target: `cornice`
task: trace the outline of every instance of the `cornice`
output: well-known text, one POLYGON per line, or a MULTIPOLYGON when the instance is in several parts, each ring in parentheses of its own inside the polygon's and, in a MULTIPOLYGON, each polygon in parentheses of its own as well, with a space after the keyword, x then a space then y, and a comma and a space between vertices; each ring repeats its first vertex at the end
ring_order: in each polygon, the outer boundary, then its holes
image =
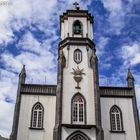
POLYGON ((64 48, 65 46, 72 45, 78 45, 76 46, 80 45, 78 46, 84 45, 88 46, 92 49, 95 49, 95 45, 93 41, 91 39, 87 38, 73 37, 68 37, 66 38, 59 43, 59 48, 60 50, 64 48))
POLYGON ((63 21, 68 19, 68 17, 85 17, 89 20, 90 20, 91 23, 93 23, 94 17, 86 10, 68 10, 64 13, 62 13, 64 14, 60 16, 60 22, 65 22, 63 21))
POLYGON ((134 93, 132 88, 124 87, 106 87, 100 86, 102 87, 99 87, 100 96, 103 97, 113 97, 120 98, 118 97, 122 98, 120 97, 125 98, 130 98, 134 97, 134 93))

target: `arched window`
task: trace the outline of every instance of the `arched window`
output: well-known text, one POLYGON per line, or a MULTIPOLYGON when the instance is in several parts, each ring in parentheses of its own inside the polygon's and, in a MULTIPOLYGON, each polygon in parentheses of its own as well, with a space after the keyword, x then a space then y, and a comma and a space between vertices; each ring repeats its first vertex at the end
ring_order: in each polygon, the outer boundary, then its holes
POLYGON ((77 131, 73 133, 65 140, 90 140, 90 139, 87 135, 80 131, 77 131))
POLYGON ((86 117, 85 119, 86 115, 85 108, 86 110, 85 100, 83 96, 79 93, 77 93, 72 99, 72 123, 77 124, 84 124, 86 119, 86 117))
POLYGON ((31 124, 31 128, 43 128, 43 121, 44 109, 41 103, 39 103, 39 102, 35 104, 32 109, 32 113, 31 124))
POLYGON ((82 54, 81 50, 77 49, 74 51, 74 60, 78 65, 82 60, 82 54))
POLYGON ((82 23, 78 20, 76 20, 73 24, 73 34, 82 34, 82 23))
POLYGON ((112 107, 111 106, 110 113, 110 119, 111 123, 110 121, 111 125, 111 131, 123 131, 123 125, 122 121, 123 123, 122 118, 122 113, 119 107, 115 105, 112 107))

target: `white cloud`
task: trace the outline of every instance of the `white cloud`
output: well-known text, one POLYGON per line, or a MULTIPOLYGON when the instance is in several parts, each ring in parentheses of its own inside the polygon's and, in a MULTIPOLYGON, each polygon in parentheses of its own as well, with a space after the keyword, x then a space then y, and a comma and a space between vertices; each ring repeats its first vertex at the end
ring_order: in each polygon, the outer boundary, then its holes
POLYGON ((0 134, 5 137, 8 137, 10 132, 11 132, 12 125, 10 124, 12 124, 12 120, 13 120, 11 116, 12 113, 13 115, 14 109, 14 104, 5 102, 6 101, 0 100, 0 107, 1 105, 0 114, 0 134))
POLYGON ((10 131, 11 133, 12 123, 13 117, 10 116, 13 116, 14 108, 14 104, 16 96, 16 93, 17 87, 14 86, 17 85, 17 75, 14 73, 13 72, 2 69, 0 69, 0 107, 1 105, 0 114, 0 134, 5 137, 9 137, 10 131), (8 101, 7 99, 8 97, 8 101))
POLYGON ((105 46, 106 48, 109 41, 109 38, 107 37, 102 36, 100 37, 99 38, 97 44, 98 44, 97 48, 97 52, 98 56, 100 56, 104 54, 105 52, 105 48, 106 50, 105 46))
POLYGON ((105 8, 109 13, 109 15, 108 19, 107 19, 110 24, 109 26, 111 27, 108 29, 108 31, 113 32, 117 34, 120 34, 121 32, 121 30, 124 26, 124 19, 125 13, 124 9, 123 2, 122 0, 102 0, 102 2, 105 8))
MULTIPOLYGON (((5 45, 15 39, 14 36, 13 31, 18 31, 23 28, 25 27, 29 27, 32 28, 32 24, 36 24, 36 26, 47 34, 49 32, 47 32, 49 28, 48 25, 50 26, 54 25, 55 15, 57 15, 57 20, 59 19, 58 16, 63 10, 63 13, 65 9, 69 7, 72 7, 72 3, 76 1, 72 0, 63 0, 59 2, 60 1, 54 0, 13 0, 10 5, 4 6, 6 5, 0 5, 1 10, 0 17, 0 40, 0 44, 5 45)), ((87 3, 80 1, 81 7, 85 7, 84 8, 91 3, 91 0, 89 0, 85 2, 87 3)), ((56 30, 56 28, 53 29, 56 30)))
POLYGON ((130 44, 122 46, 121 52, 123 60, 124 60, 124 65, 126 66, 130 66, 128 67, 136 65, 140 63, 140 42, 135 42, 130 44))
POLYGON ((132 9, 135 7, 133 6, 138 4, 138 0, 128 0, 127 3, 123 0, 101 0, 103 4, 105 9, 106 9, 108 13, 106 14, 108 15, 107 20, 109 23, 109 27, 106 32, 110 32, 114 34, 119 35, 122 33, 122 30, 125 26, 127 21, 126 19, 128 15, 134 14, 132 9))
POLYGON ((29 78, 29 79, 33 79, 37 82, 41 83, 41 79, 44 81, 46 75, 48 75, 49 79, 48 80, 49 84, 51 82, 55 83, 56 81, 56 75, 54 72, 56 68, 56 62, 55 64, 57 58, 51 51, 52 48, 48 46, 47 48, 46 45, 46 39, 45 42, 41 43, 33 37, 33 35, 29 32, 27 32, 19 42, 17 45, 17 47, 21 49, 20 54, 19 54, 15 56, 10 53, 11 52, 3 53, 1 56, 1 60, 5 65, 6 69, 13 72, 19 73, 22 67, 22 65, 26 65, 27 71, 30 73, 29 78))
POLYGON ((57 0, 41 0, 43 1, 37 0, 33 0, 35 1, 29 0, 23 0, 17 1, 19 0, 14 0, 10 3, 12 4, 7 6, 3 5, 0 5, 1 10, 0 23, 1 28, 0 29, 0 43, 4 45, 5 45, 12 40, 13 40, 13 31, 16 30, 18 30, 17 31, 26 26, 30 27, 32 23, 37 24, 42 23, 42 25, 43 25, 48 22, 51 15, 54 11, 53 9, 54 9, 57 3, 57 0))

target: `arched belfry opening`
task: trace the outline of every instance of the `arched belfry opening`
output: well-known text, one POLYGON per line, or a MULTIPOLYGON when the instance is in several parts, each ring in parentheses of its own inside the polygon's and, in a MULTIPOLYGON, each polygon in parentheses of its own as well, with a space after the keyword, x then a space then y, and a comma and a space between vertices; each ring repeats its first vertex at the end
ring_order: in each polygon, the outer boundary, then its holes
POLYGON ((82 34, 82 24, 79 20, 75 20, 77 21, 74 21, 73 26, 73 34, 82 34))
POLYGON ((77 131, 73 133, 65 140, 91 140, 86 134, 80 131, 77 131))

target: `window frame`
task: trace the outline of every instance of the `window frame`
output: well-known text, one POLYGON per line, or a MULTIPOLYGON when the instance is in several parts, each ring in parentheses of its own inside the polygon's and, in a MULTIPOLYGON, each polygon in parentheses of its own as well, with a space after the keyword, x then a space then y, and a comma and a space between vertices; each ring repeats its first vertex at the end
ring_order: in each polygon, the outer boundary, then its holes
POLYGON ((79 49, 75 49, 74 51, 73 58, 75 62, 75 63, 80 64, 82 62, 82 51, 79 49), (77 58, 80 57, 81 59, 79 60, 75 58, 77 58), (77 62, 77 60, 78 60, 78 61, 77 62))
POLYGON ((78 130, 74 132, 69 135, 66 139, 67 140, 71 140, 75 138, 76 136, 80 136, 81 137, 85 140, 91 140, 86 134, 79 130, 78 130))
MULTIPOLYGON (((79 125, 83 124, 86 124, 86 101, 84 97, 81 93, 77 92, 79 93, 77 93, 72 97, 71 102, 71 124, 81 124, 79 125), (79 121, 80 119, 79 110, 76 111, 78 112, 77 121, 74 121, 74 113, 73 104, 73 100, 77 97, 75 96, 80 96, 82 98, 83 102, 83 121, 79 121)), ((80 105, 79 103, 78 105, 80 105)), ((79 109, 79 107, 77 108, 79 109)))
POLYGON ((34 104, 32 108, 31 115, 30 129, 34 129, 41 130, 43 129, 44 115, 44 109, 43 105, 39 102, 38 102, 34 104), (33 124, 34 122, 34 117, 35 107, 38 105, 40 105, 42 109, 40 110, 42 111, 37 111, 37 115, 36 122, 37 120, 36 125, 34 128, 33 124), (36 126, 40 123, 38 123, 39 119, 39 112, 41 112, 41 126, 40 127, 36 126))
POLYGON ((124 132, 123 123, 122 111, 121 110, 117 105, 113 105, 110 109, 110 124, 111 132, 114 132, 119 133, 124 132), (115 120, 114 121, 115 125, 115 129, 113 128, 113 124, 112 120, 113 122, 112 118, 112 114, 114 114, 115 120), (115 109, 114 108, 118 110, 118 113, 111 112, 115 109), (118 121, 119 120, 120 129, 118 129, 118 121), (117 118, 118 114, 119 115, 119 119, 118 120, 117 118))

